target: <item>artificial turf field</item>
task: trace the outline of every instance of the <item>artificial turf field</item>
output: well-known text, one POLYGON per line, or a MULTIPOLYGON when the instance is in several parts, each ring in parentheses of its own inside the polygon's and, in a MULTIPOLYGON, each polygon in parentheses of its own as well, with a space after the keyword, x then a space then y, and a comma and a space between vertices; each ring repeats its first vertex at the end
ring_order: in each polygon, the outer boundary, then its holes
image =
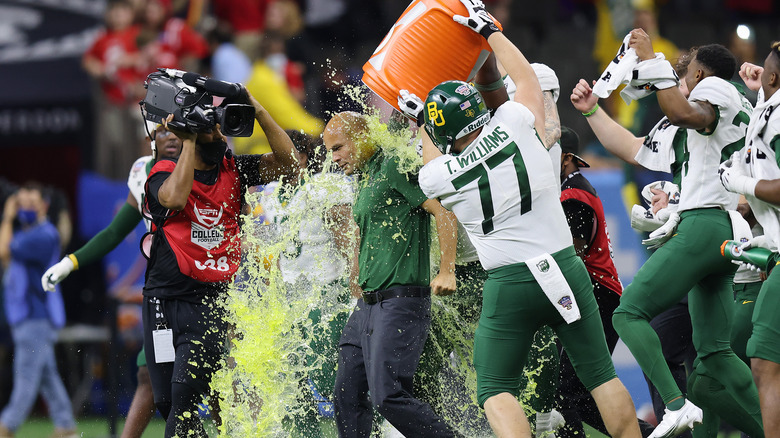
MULTIPOLYGON (((80 434, 81 438, 109 438, 108 424, 105 418, 95 417, 77 419, 77 429, 80 434)), ((23 424, 21 428, 17 431, 16 436, 20 438, 48 438, 51 434, 53 430, 53 425, 47 418, 32 418, 23 424)), ((161 438, 164 434, 164 422, 159 418, 154 418, 143 435, 143 438, 161 438)), ((586 438, 604 438, 605 436, 591 429, 586 426, 586 438)), ((720 433, 719 438, 739 438, 740 434, 736 432, 729 434, 720 433)), ((207 420, 206 424, 211 436, 216 437, 216 429, 207 420)), ((121 430, 124 422, 120 420, 117 425, 117 437, 121 430)))

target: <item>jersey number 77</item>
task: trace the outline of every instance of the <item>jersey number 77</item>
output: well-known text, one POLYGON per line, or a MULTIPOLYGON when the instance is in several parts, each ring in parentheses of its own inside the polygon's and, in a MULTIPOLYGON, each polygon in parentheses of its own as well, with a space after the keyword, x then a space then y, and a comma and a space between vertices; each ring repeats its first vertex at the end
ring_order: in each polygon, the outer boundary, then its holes
POLYGON ((494 228, 493 222, 494 208, 488 175, 488 171, 493 169, 511 158, 514 164, 520 195, 521 215, 530 212, 532 199, 530 186, 526 166, 515 142, 510 142, 501 150, 481 163, 452 180, 453 185, 456 191, 476 180, 478 186, 483 216, 482 227, 483 234, 489 234, 494 228))

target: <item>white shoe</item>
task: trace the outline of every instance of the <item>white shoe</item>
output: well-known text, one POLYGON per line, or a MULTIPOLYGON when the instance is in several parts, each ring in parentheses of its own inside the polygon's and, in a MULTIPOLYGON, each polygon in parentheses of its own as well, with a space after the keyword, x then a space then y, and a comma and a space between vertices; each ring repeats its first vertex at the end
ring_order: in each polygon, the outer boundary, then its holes
POLYGON ((665 413, 662 420, 650 436, 650 438, 666 438, 673 437, 693 428, 697 424, 702 424, 703 414, 701 409, 686 399, 684 406, 681 409, 672 411, 665 409, 665 413))
POLYGON ((536 412, 536 421, 535 434, 536 438, 546 437, 547 438, 556 438, 554 431, 561 427, 565 424, 565 418, 556 410, 554 409, 547 413, 536 412))

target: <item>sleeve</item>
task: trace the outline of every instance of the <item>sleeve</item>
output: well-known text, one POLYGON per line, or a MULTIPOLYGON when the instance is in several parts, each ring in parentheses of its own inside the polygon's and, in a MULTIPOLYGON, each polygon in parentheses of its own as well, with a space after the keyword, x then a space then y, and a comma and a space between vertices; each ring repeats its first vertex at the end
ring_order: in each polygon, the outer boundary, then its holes
POLYGON ((19 232, 13 236, 10 246, 10 251, 13 258, 21 261, 37 263, 43 265, 49 263, 52 256, 52 252, 59 246, 59 235, 53 225, 49 224, 46 228, 38 227, 29 231, 19 232))
POLYGON ((152 156, 145 156, 136 160, 132 166, 128 176, 127 185, 130 192, 140 209, 142 204, 144 193, 144 188, 147 172, 145 171, 148 164, 152 159, 152 156))
POLYGON ((243 188, 261 185, 268 182, 262 179, 260 172, 261 155, 235 155, 235 161, 241 182, 243 188))
POLYGON ((581 239, 590 244, 594 237, 594 224, 595 212, 588 204, 576 199, 565 199, 561 203, 572 234, 572 238, 581 239))
POLYGON ((146 200, 150 214, 155 218, 165 216, 167 209, 159 203, 158 195, 160 188, 166 179, 170 176, 171 172, 163 172, 161 171, 153 173, 147 180, 146 185, 146 200))
POLYGON ((774 107, 765 126, 765 130, 762 136, 769 148, 775 153, 775 157, 779 167, 780 167, 780 108, 774 107))
POLYGON ((450 194, 452 187, 449 183, 446 178, 441 176, 444 172, 443 168, 448 165, 445 163, 453 157, 445 155, 436 158, 428 163, 420 170, 419 177, 419 185, 424 194, 430 199, 436 199, 450 194))
POLYGON ((534 129, 535 123, 535 118, 532 112, 523 104, 513 101, 508 101, 499 106, 494 117, 497 121, 513 127, 527 125, 534 129))
POLYGON ((688 101, 705 101, 717 107, 726 107, 733 101, 732 96, 732 90, 735 86, 720 78, 710 76, 698 83, 690 94, 688 101))
POLYGON ((102 258, 114 249, 138 224, 141 221, 142 217, 138 210, 125 203, 109 225, 98 233, 83 246, 74 252, 73 254, 79 262, 79 266, 84 266, 93 263, 102 258))
POLYGON ((396 160, 390 159, 385 161, 386 165, 385 170, 386 176, 391 186, 396 190, 409 202, 411 206, 415 207, 419 206, 429 198, 423 192, 419 185, 418 180, 419 175, 414 173, 401 173, 398 169, 398 164, 396 160))

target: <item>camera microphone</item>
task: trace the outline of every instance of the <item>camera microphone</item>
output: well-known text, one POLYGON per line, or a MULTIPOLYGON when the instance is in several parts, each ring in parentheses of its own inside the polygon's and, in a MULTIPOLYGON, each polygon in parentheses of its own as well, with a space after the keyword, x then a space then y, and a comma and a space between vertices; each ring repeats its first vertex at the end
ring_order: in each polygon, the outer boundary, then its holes
POLYGON ((214 95, 229 98, 239 97, 241 93, 241 88, 238 84, 221 81, 201 76, 195 73, 186 72, 181 75, 182 81, 187 85, 199 87, 214 95))

